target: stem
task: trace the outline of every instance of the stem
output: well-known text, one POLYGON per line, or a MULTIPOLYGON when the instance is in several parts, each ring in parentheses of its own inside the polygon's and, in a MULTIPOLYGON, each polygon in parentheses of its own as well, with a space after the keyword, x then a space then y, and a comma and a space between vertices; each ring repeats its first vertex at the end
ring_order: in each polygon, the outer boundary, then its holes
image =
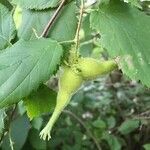
POLYGON ((12 121, 17 108, 17 104, 16 103, 9 117, 8 124, 8 125, 7 129, 4 129, 2 134, 0 138, 0 143, 1 143, 6 133, 10 131, 10 125, 12 121))
POLYGON ((12 121, 14 116, 17 109, 17 104, 15 104, 15 105, 10 116, 9 121, 9 126, 12 121))
POLYGON ((93 43, 94 40, 92 39, 89 40, 84 42, 83 41, 80 45, 82 46, 93 43))
POLYGON ((98 150, 102 150, 102 149, 99 144, 97 140, 92 133, 86 126, 82 120, 72 112, 68 110, 63 110, 64 113, 68 114, 78 121, 85 129, 86 130, 88 134, 91 138, 95 144, 98 150))
POLYGON ((59 13, 62 9, 64 5, 66 0, 62 0, 59 6, 53 15, 44 29, 43 32, 40 37, 47 37, 47 35, 49 31, 49 30, 54 22, 59 13))
POLYGON ((68 43, 74 43, 76 41, 72 40, 67 40, 69 41, 63 41, 58 43, 61 44, 68 44, 66 43, 70 44, 68 43))
POLYGON ((14 150, 14 142, 12 140, 10 130, 9 131, 9 139, 11 150, 14 150))
POLYGON ((79 34, 81 27, 83 17, 84 9, 84 0, 81 0, 80 13, 79 20, 76 32, 75 38, 76 46, 75 44, 75 49, 78 50, 79 44, 79 34))
POLYGON ((0 145, 5 135, 5 131, 4 129, 0 138, 0 145))

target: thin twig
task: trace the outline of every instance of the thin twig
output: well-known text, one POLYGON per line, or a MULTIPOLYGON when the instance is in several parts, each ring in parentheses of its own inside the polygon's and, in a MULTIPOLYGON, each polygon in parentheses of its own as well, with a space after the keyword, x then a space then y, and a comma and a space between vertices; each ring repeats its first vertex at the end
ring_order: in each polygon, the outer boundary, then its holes
POLYGON ((79 45, 79 34, 81 27, 83 17, 84 9, 84 2, 85 1, 81 0, 80 13, 79 20, 76 32, 75 38, 76 46, 75 44, 76 51, 78 49, 79 45))
POLYGON ((55 12, 46 26, 43 31, 40 37, 46 37, 49 31, 49 30, 51 27, 56 18, 63 7, 65 3, 66 0, 62 0, 59 6, 55 12))
POLYGON ((148 111, 143 112, 140 114, 138 115, 141 116, 148 116, 146 115, 150 116, 150 110, 146 110, 148 111))
POLYGON ((86 126, 82 120, 72 112, 68 110, 63 110, 64 113, 68 114, 78 121, 85 129, 86 130, 88 134, 91 138, 95 144, 98 150, 102 150, 102 149, 99 144, 97 140, 91 132, 86 126))
POLYGON ((150 116, 132 116, 133 119, 146 120, 150 120, 150 116))

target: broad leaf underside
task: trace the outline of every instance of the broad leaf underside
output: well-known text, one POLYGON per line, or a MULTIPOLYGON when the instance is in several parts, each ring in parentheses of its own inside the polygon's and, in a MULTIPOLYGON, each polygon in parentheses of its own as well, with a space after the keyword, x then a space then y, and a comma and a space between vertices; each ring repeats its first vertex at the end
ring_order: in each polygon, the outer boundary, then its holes
POLYGON ((124 73, 126 74, 133 79, 140 80, 144 84, 148 86, 150 86, 150 76, 149 78, 150 70, 150 58, 149 60, 150 54, 150 17, 145 15, 144 13, 133 7, 129 6, 130 5, 123 2, 118 2, 120 1, 115 2, 111 1, 108 5, 103 5, 98 11, 94 11, 91 15, 90 21, 91 23, 92 28, 93 28, 99 31, 101 35, 101 44, 108 50, 109 54, 113 57, 119 56, 119 64, 124 73))

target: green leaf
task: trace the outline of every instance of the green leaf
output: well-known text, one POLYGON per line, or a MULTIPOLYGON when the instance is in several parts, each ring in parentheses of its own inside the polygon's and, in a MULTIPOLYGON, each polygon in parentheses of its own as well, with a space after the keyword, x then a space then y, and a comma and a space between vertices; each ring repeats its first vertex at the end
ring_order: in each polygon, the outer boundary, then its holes
POLYGON ((45 141, 41 139, 40 138, 39 134, 40 132, 38 130, 34 129, 32 129, 29 134, 29 140, 31 144, 33 147, 34 148, 37 150, 46 150, 47 144, 46 146, 46 141, 45 141))
POLYGON ((129 3, 132 3, 130 4, 139 8, 142 8, 139 2, 141 1, 138 0, 128 0, 129 3))
MULTIPOLYGON (((74 37, 76 29, 77 24, 76 11, 76 6, 74 2, 72 2, 65 6, 63 10, 62 10, 60 14, 57 18, 55 22, 51 28, 48 37, 49 37, 58 41, 63 41, 72 40, 74 37)), ((48 10, 39 11, 31 10, 23 10, 22 23, 19 29, 18 30, 18 37, 21 38, 28 40, 31 39, 35 39, 36 37, 34 32, 33 29, 35 30, 38 36, 40 36, 48 22, 54 13, 55 11, 55 9, 52 9, 48 10)))
POLYGON ((118 129, 121 133, 126 135, 127 134, 128 134, 138 128, 140 124, 139 120, 126 120, 126 121, 122 123, 120 127, 118 129))
POLYGON ((91 36, 92 29, 90 27, 90 15, 89 14, 83 18, 82 27, 84 34, 84 39, 82 40, 87 41, 91 39, 92 39, 92 34, 91 36))
POLYGON ((102 129, 106 129, 106 124, 103 120, 99 119, 97 120, 96 120, 92 123, 94 127, 102 129))
POLYGON ((8 48, 1 53, 0 54, 0 107, 4 107, 17 102, 21 100, 23 98, 27 96, 34 90, 42 83, 49 79, 52 74, 53 74, 55 70, 56 72, 57 66, 60 62, 61 57, 63 53, 62 47, 55 41, 54 41, 50 39, 37 39, 39 40, 35 40, 27 41, 21 40, 13 45, 11 48, 8 48))
POLYGON ((32 93, 31 95, 26 98, 24 102, 26 106, 27 112, 28 115, 31 120, 35 117, 37 117, 44 113, 50 112, 53 111, 53 110, 55 106, 56 100, 56 96, 57 96, 56 92, 53 91, 48 88, 47 86, 43 85, 37 90, 38 91, 32 93))
POLYGON ((17 105, 18 112, 20 115, 24 115, 26 112, 25 105, 24 107, 23 101, 20 101, 17 105))
POLYGON ((133 7, 126 3, 117 1, 117 2, 112 1, 107 5, 103 5, 99 10, 95 11, 91 14, 90 22, 92 27, 93 28, 100 32, 101 36, 101 42, 104 48, 106 48, 111 56, 114 57, 119 56, 119 64, 124 73, 128 75, 131 79, 141 80, 144 85, 150 86, 150 80, 149 76, 150 72, 150 62, 149 58, 150 52, 150 16, 146 16, 144 13, 133 7))
POLYGON ((36 117, 38 118, 34 118, 31 122, 33 128, 37 130, 40 130, 42 126, 43 122, 43 118, 41 117, 36 117))
POLYGON ((35 0, 12 0, 12 3, 19 5, 23 8, 28 9, 41 9, 56 7, 59 3, 60 0, 36 0, 36 3, 35 0))
POLYGON ((150 150, 150 144, 145 144, 143 145, 144 149, 145 150, 150 150))
POLYGON ((15 26, 13 20, 11 13, 4 5, 0 4, 0 50, 4 49, 5 48, 10 45, 11 45, 10 42, 15 36, 16 34, 15 26))
MULTIPOLYGON (((10 126, 10 132, 11 140, 13 141, 14 145, 13 144, 14 150, 21 150, 21 149, 26 141, 30 127, 30 123, 26 116, 24 116, 26 115, 22 116, 13 121, 10 126)), ((8 133, 4 138, 3 140, 2 147, 3 150, 11 150, 9 139, 8 133)))
POLYGON ((80 48, 80 54, 84 57, 90 57, 93 51, 94 44, 93 43, 89 43, 87 44, 81 45, 80 48))
POLYGON ((116 120, 115 117, 111 116, 108 118, 107 117, 107 122, 109 129, 110 129, 114 128, 116 124, 116 120))
POLYGON ((122 148, 121 144, 116 136, 110 134, 106 132, 104 132, 103 135, 102 139, 106 140, 110 148, 110 150, 121 150, 121 146, 122 148))

